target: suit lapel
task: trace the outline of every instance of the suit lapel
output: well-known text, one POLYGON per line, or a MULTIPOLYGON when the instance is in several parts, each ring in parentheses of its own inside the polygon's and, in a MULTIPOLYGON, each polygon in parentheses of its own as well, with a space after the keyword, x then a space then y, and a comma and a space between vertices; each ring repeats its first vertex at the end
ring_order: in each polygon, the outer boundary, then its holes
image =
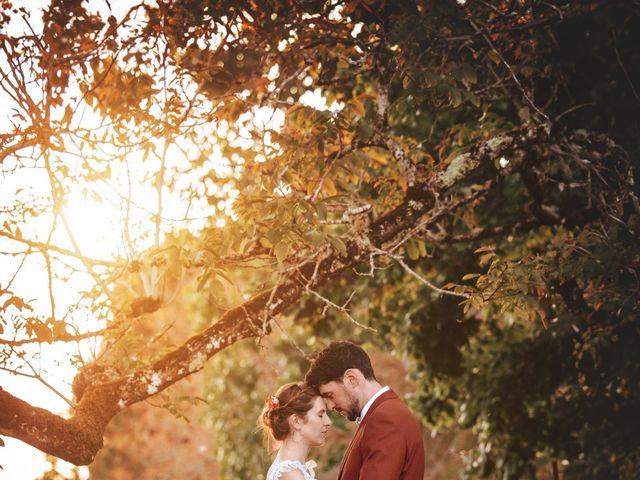
POLYGON ((344 455, 341 463, 340 472, 338 476, 338 480, 342 480, 345 467, 350 454, 355 445, 361 441, 360 437, 362 434, 362 429, 373 412, 378 406, 388 400, 398 398, 396 394, 391 390, 389 390, 376 399, 369 409, 363 420, 356 431, 356 433, 352 439, 344 455))

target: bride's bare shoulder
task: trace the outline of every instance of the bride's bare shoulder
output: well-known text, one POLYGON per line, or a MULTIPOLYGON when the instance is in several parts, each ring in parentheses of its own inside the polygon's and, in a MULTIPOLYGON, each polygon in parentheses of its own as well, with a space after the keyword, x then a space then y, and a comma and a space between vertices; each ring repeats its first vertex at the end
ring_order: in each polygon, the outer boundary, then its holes
POLYGON ((302 472, 298 470, 293 470, 289 472, 283 472, 280 477, 280 480, 305 480, 302 472))

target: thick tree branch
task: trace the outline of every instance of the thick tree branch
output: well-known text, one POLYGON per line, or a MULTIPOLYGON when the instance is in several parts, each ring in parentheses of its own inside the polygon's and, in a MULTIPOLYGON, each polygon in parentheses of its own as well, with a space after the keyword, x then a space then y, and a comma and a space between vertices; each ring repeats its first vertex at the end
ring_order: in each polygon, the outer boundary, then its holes
POLYGON ((343 256, 328 246, 290 272, 279 284, 276 292, 269 290, 261 292, 243 304, 229 310, 215 323, 151 365, 122 378, 100 376, 88 377, 72 418, 67 420, 23 402, 4 391, 0 392, 0 433, 20 439, 44 451, 78 465, 90 463, 102 445, 102 436, 109 421, 119 410, 156 394, 182 379, 202 369, 209 358, 241 339, 263 335, 265 324, 310 291, 316 289, 346 270, 362 263, 368 265, 372 250, 381 249, 421 221, 426 229, 443 216, 435 206, 437 197, 441 196, 459 182, 463 182, 486 166, 482 171, 486 180, 502 173, 493 166, 496 157, 548 140, 548 129, 529 125, 489 140, 481 142, 468 152, 459 156, 440 173, 422 178, 400 206, 372 223, 361 238, 347 241, 343 256))

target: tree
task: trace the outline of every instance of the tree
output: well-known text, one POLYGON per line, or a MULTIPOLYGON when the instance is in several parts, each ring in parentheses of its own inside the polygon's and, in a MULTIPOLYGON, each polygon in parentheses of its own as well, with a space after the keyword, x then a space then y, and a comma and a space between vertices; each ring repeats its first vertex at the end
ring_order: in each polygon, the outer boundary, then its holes
MULTIPOLYGON (((34 166, 44 172, 50 188, 46 196, 28 202, 18 194, 4 211, 3 237, 14 248, 6 253, 26 259, 40 255, 50 287, 49 313, 35 314, 25 296, 11 291, 12 276, 3 281, 3 328, 12 336, 3 339, 3 368, 28 375, 25 346, 102 336, 106 353, 137 346, 136 354, 115 369, 104 354, 76 376, 72 417, 64 419, 0 390, 0 432, 76 464, 88 464, 100 448, 105 427, 117 412, 202 369, 208 359, 242 339, 269 335, 274 318, 284 313, 320 329, 322 309, 362 324, 349 308, 376 313, 367 325, 379 329, 372 342, 391 341, 413 355, 423 391, 416 401, 428 420, 441 425, 453 419, 478 429, 480 461, 470 463, 480 475, 530 473, 536 453, 571 461, 599 447, 575 448, 575 425, 562 425, 562 435, 525 436, 534 419, 552 425, 576 404, 597 412, 589 402, 637 406, 637 371, 626 357, 637 336, 638 203, 634 137, 638 127, 638 7, 627 2, 483 1, 206 2, 191 0, 134 5, 121 15, 101 16, 79 1, 55 0, 44 10, 42 33, 10 34, 11 21, 25 14, 4 1, 2 87, 15 113, 0 142, 3 171, 14 176, 34 166), (94 194, 105 181, 117 191, 124 215, 122 256, 97 260, 83 254, 65 212, 67 199, 79 186, 94 194), (160 309, 183 287, 205 301, 203 330, 169 351, 155 351, 148 342, 131 340, 131 325, 160 309), (76 308, 90 304, 91 315, 106 322, 100 331, 76 330, 56 308, 55 283, 77 269, 93 281, 76 308), (556 377, 536 387, 533 405, 505 394, 513 380, 511 368, 498 369, 497 358, 521 372, 551 349, 560 365, 556 377), (117 176, 130 184, 137 171, 149 179, 141 182, 157 194, 153 212, 138 207, 131 191, 118 191, 117 176), (168 202, 180 197, 185 207, 179 219, 166 217, 168 202), (631 337, 619 348, 606 343, 614 330, 631 337), (33 230, 33 216, 49 220, 48 236, 33 230), (314 92, 334 109, 314 108, 307 92, 314 92), (188 217, 191 204, 211 213, 206 220, 188 217), (63 232, 71 247, 52 241, 63 232), (545 408, 545 401, 563 405, 559 410, 545 408), (491 449, 490 439, 507 440, 491 449)), ((616 471, 632 471, 637 463, 638 435, 621 438, 607 425, 611 451, 604 464, 616 471)))

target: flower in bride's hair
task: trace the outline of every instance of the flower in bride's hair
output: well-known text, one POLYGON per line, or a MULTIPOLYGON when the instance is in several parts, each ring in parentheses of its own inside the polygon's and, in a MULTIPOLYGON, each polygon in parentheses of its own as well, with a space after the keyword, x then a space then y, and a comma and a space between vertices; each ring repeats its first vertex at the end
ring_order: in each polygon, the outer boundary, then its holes
POLYGON ((268 395, 265 401, 270 410, 275 410, 279 408, 280 408, 280 402, 278 398, 274 395, 268 395))

